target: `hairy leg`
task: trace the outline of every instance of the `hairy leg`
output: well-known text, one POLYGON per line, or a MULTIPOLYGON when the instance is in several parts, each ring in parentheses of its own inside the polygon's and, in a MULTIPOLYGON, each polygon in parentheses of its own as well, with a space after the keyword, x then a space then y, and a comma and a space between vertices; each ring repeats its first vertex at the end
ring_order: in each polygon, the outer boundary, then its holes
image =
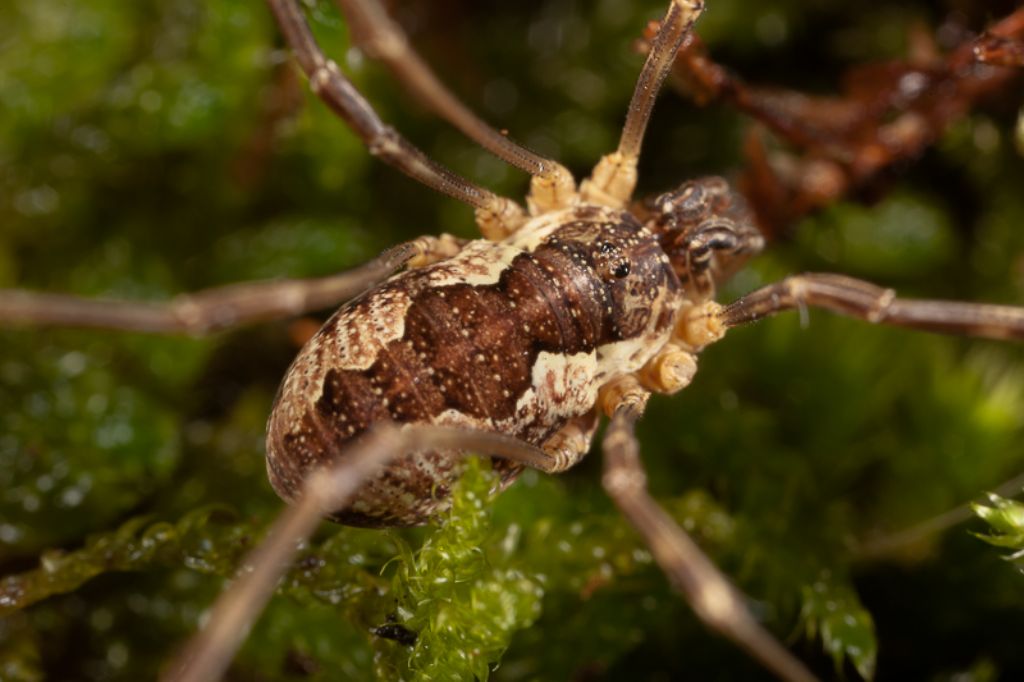
POLYGON ((703 10, 703 0, 671 0, 668 10, 653 41, 645 63, 637 81, 617 150, 601 158, 589 178, 580 185, 583 200, 614 207, 624 207, 631 198, 637 179, 637 166, 641 145, 656 97, 671 68, 675 56, 682 42, 703 10))
POLYGON ((281 30, 293 50, 302 69, 308 76, 311 88, 363 141, 370 153, 430 188, 442 192, 474 207, 481 231, 490 238, 500 238, 514 231, 524 219, 522 209, 510 199, 500 197, 454 173, 433 161, 391 127, 384 124, 370 105, 343 74, 335 62, 324 55, 303 16, 297 0, 267 0, 281 30))
POLYGON ((950 301, 897 298, 894 290, 883 288, 868 282, 841 275, 821 273, 809 273, 790 277, 752 292, 724 308, 719 314, 721 322, 727 327, 734 327, 761 319, 783 311, 811 307, 820 308, 873 323, 899 326, 941 333, 965 335, 1002 340, 1024 339, 1024 307, 950 301))
POLYGON ((242 325, 292 316, 335 306, 387 278, 403 265, 417 266, 456 254, 459 244, 449 236, 435 237, 425 236, 392 248, 369 262, 350 271, 322 278, 299 280, 279 280, 228 285, 179 296, 168 302, 137 302, 94 299, 72 295, 37 292, 16 289, 0 290, 0 319, 6 325, 59 326, 101 328, 152 333, 202 335, 242 325))
POLYGON ((518 144, 480 119, 450 92, 410 45, 407 37, 397 23, 391 20, 376 0, 335 0, 348 19, 359 43, 369 55, 384 62, 403 85, 424 104, 467 136, 504 161, 532 175, 530 195, 527 200, 532 212, 541 213, 567 207, 576 196, 575 182, 568 170, 557 162, 540 156, 518 144))
POLYGON ((455 449, 465 452, 483 452, 541 470, 550 471, 554 464, 552 458, 542 450, 512 437, 498 433, 425 425, 400 426, 384 422, 366 434, 361 441, 352 447, 341 462, 320 470, 305 480, 302 494, 295 503, 281 514, 262 543, 243 562, 237 579, 217 600, 205 625, 168 667, 162 677, 163 682, 199 682, 219 679, 256 618, 272 595, 278 581, 289 565, 300 543, 307 539, 324 516, 344 505, 367 479, 398 457, 424 449, 455 449))
POLYGON ((647 395, 640 385, 620 387, 618 403, 611 412, 612 420, 604 439, 604 487, 625 516, 643 537, 652 554, 673 585, 684 597, 701 620, 712 630, 730 639, 782 679, 803 682, 814 680, 814 675, 754 619, 744 603, 742 596, 681 527, 655 502, 646 489, 646 476, 640 459, 634 426, 642 411, 647 395))

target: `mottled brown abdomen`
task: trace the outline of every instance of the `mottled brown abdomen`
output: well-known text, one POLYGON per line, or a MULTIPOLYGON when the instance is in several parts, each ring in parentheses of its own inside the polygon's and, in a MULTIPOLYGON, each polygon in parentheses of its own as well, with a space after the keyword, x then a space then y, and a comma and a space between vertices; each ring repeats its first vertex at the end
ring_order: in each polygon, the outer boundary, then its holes
MULTIPOLYGON (((609 316, 614 300, 608 284, 595 271, 592 242, 558 239, 559 230, 531 253, 513 245, 472 242, 456 258, 397 276, 341 308, 299 354, 284 381, 268 425, 268 469, 273 486, 285 499, 295 499, 308 472, 344 457, 345 446, 374 423, 384 420, 438 424, 504 432, 538 445, 570 419, 590 412, 597 396, 597 347, 621 332, 609 316)), ((351 503, 333 517, 350 525, 395 526, 423 524, 447 505, 449 487, 459 474, 461 458, 444 451, 421 453, 399 459, 363 487, 351 503)), ((498 461, 508 482, 518 473, 517 467, 498 461)), ((629 224, 630 234, 642 228, 629 224)))

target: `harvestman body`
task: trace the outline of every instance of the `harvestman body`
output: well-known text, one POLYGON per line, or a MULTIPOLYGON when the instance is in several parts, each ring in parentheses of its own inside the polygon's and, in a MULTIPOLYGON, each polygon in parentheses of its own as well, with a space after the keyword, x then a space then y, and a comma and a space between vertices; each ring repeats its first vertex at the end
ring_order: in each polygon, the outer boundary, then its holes
POLYGON ((295 0, 267 0, 314 91, 362 138, 372 153, 423 183, 472 205, 485 240, 463 243, 448 236, 424 237, 393 249, 357 271, 317 280, 238 285, 181 298, 166 306, 98 301, 20 291, 0 291, 0 317, 10 321, 194 333, 323 308, 371 287, 339 310, 298 355, 282 384, 268 426, 267 466, 272 485, 294 505, 281 516, 266 540, 246 561, 247 570, 218 601, 205 627, 165 675, 168 680, 205 680, 219 677, 301 542, 325 514, 344 523, 377 527, 423 524, 443 510, 465 453, 487 453, 507 485, 525 465, 553 473, 573 465, 586 453, 602 412, 612 418, 604 443, 606 489, 646 541, 658 563, 708 626, 730 638, 779 676, 791 680, 813 680, 812 674, 748 613, 740 595, 648 494, 633 429, 651 392, 676 393, 693 379, 698 351, 720 338, 728 328, 796 307, 815 306, 874 322, 1003 339, 1024 339, 1024 308, 896 298, 892 291, 839 275, 803 274, 763 288, 725 307, 713 302, 714 285, 764 245, 743 204, 720 177, 691 181, 636 210, 630 209, 639 151, 653 101, 679 46, 704 7, 702 0, 673 0, 653 42, 634 94, 617 151, 604 156, 580 187, 561 165, 527 151, 479 120, 444 88, 373 0, 337 0, 366 51, 386 62, 403 84, 440 115, 503 160, 533 175, 526 211, 439 166, 385 124, 316 44, 295 0))
MULTIPOLYGON (((696 345, 675 327, 684 303, 682 287, 655 234, 626 212, 582 204, 533 219, 501 243, 473 241, 452 258, 398 275, 341 308, 300 353, 284 381, 268 427, 267 465, 274 488, 287 499, 296 498, 308 473, 345 456, 345 448, 376 422, 422 423, 503 433, 540 447, 550 458, 549 471, 566 469, 586 453, 598 422, 596 406, 600 389, 638 370, 645 384, 662 392, 682 387, 695 369, 694 356, 683 349, 696 345), (666 346, 674 337, 680 345, 666 346)), ((420 525, 446 507, 448 489, 458 475, 462 458, 451 452, 422 451, 397 460, 365 484, 333 518, 347 524, 373 526, 420 525)), ((508 483, 522 466, 504 459, 494 461, 508 483)))

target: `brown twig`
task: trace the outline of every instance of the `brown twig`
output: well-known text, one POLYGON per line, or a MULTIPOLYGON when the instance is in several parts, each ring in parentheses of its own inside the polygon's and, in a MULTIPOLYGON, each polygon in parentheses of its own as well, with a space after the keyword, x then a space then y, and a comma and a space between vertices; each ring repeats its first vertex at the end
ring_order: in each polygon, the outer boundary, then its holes
POLYGON ((1017 68, 1024 62, 1024 7, 991 26, 984 34, 959 46, 942 59, 913 58, 856 67, 846 75, 841 95, 814 97, 792 91, 750 85, 711 59, 699 37, 691 36, 680 50, 673 69, 674 85, 701 105, 720 101, 748 114, 795 151, 770 155, 761 127, 750 131, 745 148, 748 164, 741 177, 739 186, 749 199, 767 236, 777 235, 798 218, 871 185, 887 170, 920 154, 984 98, 1000 91, 1021 74, 1017 68))

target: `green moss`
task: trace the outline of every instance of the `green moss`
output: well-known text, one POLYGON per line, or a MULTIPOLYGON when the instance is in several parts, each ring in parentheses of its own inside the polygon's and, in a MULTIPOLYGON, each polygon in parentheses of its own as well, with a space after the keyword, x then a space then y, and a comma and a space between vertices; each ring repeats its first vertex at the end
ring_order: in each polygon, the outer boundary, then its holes
POLYGON ((989 494, 990 506, 979 504, 972 505, 975 513, 990 526, 990 532, 986 534, 978 534, 980 538, 986 542, 995 546, 1009 549, 1014 551, 1008 558, 1018 562, 1024 559, 1024 504, 995 494, 989 494))
MULTIPOLYGON (((812 311, 738 330, 703 354, 695 383, 676 398, 653 398, 639 432, 653 493, 747 595, 757 617, 821 673, 895 679, 1024 677, 1018 634, 1024 626, 1024 582, 1003 555, 959 526, 898 545, 883 559, 866 552, 1010 479, 1024 464, 1024 357, 1018 347, 878 328, 812 311)), ((471 211, 382 166, 309 91, 286 60, 266 6, 246 0, 165 0, 135 5, 103 0, 17 0, 0 5, 0 282, 8 286, 152 300, 244 279, 315 276, 350 267, 395 243, 426 233, 474 234, 471 211)), ((0 677, 7 679, 153 679, 281 508, 265 480, 263 426, 275 391, 306 325, 287 320, 196 340, 107 333, 18 330, 0 335, 0 556, 8 613, 0 621, 0 677)), ((234 664, 232 677, 291 680, 385 677, 529 679, 758 679, 764 671, 705 629, 669 587, 640 540, 600 489, 600 456, 557 478, 527 474, 494 500, 488 471, 471 467, 452 514, 437 528, 397 533, 323 527, 306 548, 234 664), (417 635, 414 646, 389 639, 400 627, 417 635)), ((914 295, 1014 303, 1024 300, 1024 173, 1014 142, 1020 92, 1008 91, 1004 102, 963 119, 920 161, 894 170, 874 205, 839 203, 774 243, 721 293, 723 301, 797 270, 820 269, 857 274, 914 295)), ((614 147, 641 58, 631 49, 645 22, 663 13, 665 1, 391 3, 399 19, 441 77, 483 117, 584 175, 600 154, 614 147)), ((945 11, 923 1, 874 3, 714 0, 699 27, 716 57, 751 81, 833 93, 850 64, 900 56, 915 25, 939 26, 945 11)), ((356 55, 332 1, 307 2, 318 37, 388 121, 431 156, 509 196, 522 196, 526 181, 422 110, 380 66, 356 55)), ((689 177, 740 168, 747 120, 720 107, 700 110, 669 92, 658 103, 640 167, 642 196, 664 191, 689 177)), ((985 507, 995 543, 1019 552, 1012 501, 985 507)), ((966 22, 981 28, 989 11, 960 3, 966 22)))
POLYGON ((45 679, 40 659, 39 644, 25 617, 0 618, 0 675, 5 679, 14 682, 39 682, 45 679))
POLYGON ((863 679, 873 679, 876 669, 878 645, 871 616, 861 603, 850 584, 838 584, 830 573, 826 572, 817 581, 804 587, 801 615, 809 638, 820 638, 824 649, 833 659, 837 672, 842 670, 844 659, 848 658, 863 679))
POLYGON ((453 492, 453 506, 447 520, 415 551, 406 546, 397 559, 397 570, 393 587, 399 621, 417 635, 408 660, 408 667, 415 679, 488 679, 491 667, 497 665, 513 634, 531 625, 539 617, 544 590, 538 577, 508 565, 509 556, 498 557, 485 551, 485 547, 493 530, 490 521, 490 490, 497 484, 497 478, 475 458, 468 463, 466 473, 453 492))
POLYGON ((879 280, 892 281, 896 278, 912 278, 933 271, 939 266, 947 264, 953 255, 955 239, 948 214, 924 197, 893 194, 874 207, 840 202, 802 223, 797 230, 797 238, 807 242, 805 248, 820 255, 827 268, 842 262, 848 274, 879 280))
POLYGON ((122 384, 113 349, 80 336, 69 336, 79 343, 40 343, 24 335, 6 333, 0 342, 5 350, 0 363, 0 378, 5 388, 0 394, 0 525, 6 554, 34 551, 69 540, 110 523, 166 483, 181 452, 173 416, 167 407, 141 389, 122 384))

